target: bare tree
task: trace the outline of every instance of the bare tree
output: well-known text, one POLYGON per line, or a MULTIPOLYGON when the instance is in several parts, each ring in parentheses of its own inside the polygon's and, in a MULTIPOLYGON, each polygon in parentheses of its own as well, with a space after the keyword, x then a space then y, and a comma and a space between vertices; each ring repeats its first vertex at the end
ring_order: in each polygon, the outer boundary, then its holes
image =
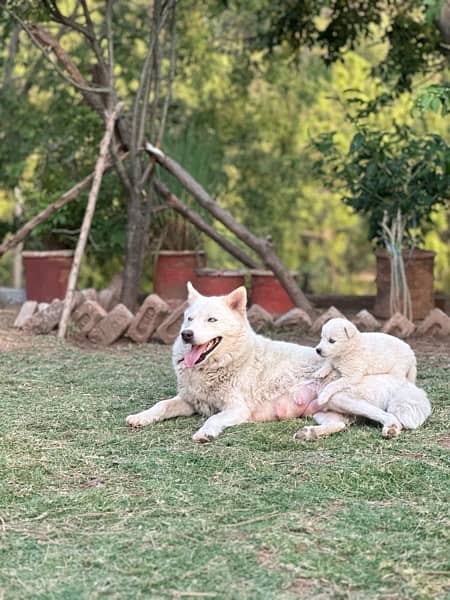
MULTIPOLYGON (((142 65, 138 88, 132 100, 131 109, 120 118, 116 125, 112 147, 115 168, 127 195, 127 233, 122 300, 131 310, 135 309, 143 268, 150 223, 153 189, 150 184, 154 170, 154 161, 149 159, 142 151, 146 137, 162 143, 171 93, 171 85, 175 72, 175 50, 176 0, 155 0, 148 5, 146 52, 142 65), (126 164, 116 158, 125 151, 129 152, 129 159, 126 164)), ((52 33, 40 23, 28 22, 10 9, 12 15, 58 73, 68 84, 76 88, 90 107, 103 116, 105 109, 112 111, 120 100, 114 75, 114 21, 117 2, 110 0, 106 1, 102 22, 98 23, 98 5, 95 6, 96 19, 93 15, 94 5, 86 0, 79 0, 71 14, 66 16, 58 0, 41 0, 50 20, 69 32, 77 34, 90 51, 95 67, 91 64, 78 67, 75 61, 52 33), (81 69, 90 70, 89 77, 82 74, 81 69)))

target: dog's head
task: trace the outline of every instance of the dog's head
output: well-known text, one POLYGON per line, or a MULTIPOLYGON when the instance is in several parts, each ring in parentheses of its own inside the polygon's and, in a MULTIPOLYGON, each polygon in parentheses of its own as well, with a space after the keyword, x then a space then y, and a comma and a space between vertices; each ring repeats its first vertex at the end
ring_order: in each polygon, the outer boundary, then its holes
POLYGON ((208 360, 211 355, 233 351, 233 346, 239 343, 248 330, 248 324, 246 316, 246 309, 247 297, 245 287, 239 287, 226 296, 215 296, 209 297, 201 295, 189 281, 188 286, 188 301, 189 305, 184 315, 184 319, 177 346, 180 350, 181 357, 176 362, 184 362, 185 367, 193 367, 201 364, 208 360))
POLYGON ((331 359, 347 353, 354 347, 355 341, 360 334, 360 332, 354 324, 346 319, 340 318, 335 318, 328 321, 323 325, 321 335, 321 341, 316 347, 316 352, 324 358, 331 359))

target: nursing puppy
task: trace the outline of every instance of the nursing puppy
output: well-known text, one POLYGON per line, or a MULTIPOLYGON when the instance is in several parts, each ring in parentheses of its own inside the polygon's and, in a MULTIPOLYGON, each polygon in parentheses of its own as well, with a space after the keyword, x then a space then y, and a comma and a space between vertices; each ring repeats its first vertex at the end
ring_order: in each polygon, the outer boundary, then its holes
POLYGON ((353 388, 362 381, 366 375, 390 375, 404 381, 414 384, 416 380, 416 359, 413 351, 407 343, 393 336, 382 333, 361 333, 354 324, 344 318, 334 318, 323 325, 321 336, 321 340, 315 351, 325 360, 325 364, 314 374, 315 378, 322 379, 330 374, 334 369, 338 371, 341 377, 328 385, 321 392, 318 399, 319 406, 327 404, 333 395, 346 389, 349 385, 353 388))
POLYGON ((296 344, 271 340, 255 333, 249 324, 246 314, 246 291, 244 287, 238 288, 226 296, 205 297, 188 284, 188 305, 180 334, 174 344, 172 357, 179 391, 175 397, 161 401, 150 408, 127 418, 128 425, 135 427, 145 426, 168 418, 198 414, 208 417, 205 423, 193 436, 194 441, 206 442, 216 438, 225 428, 242 423, 286 419, 313 414, 316 410, 315 402, 319 385, 311 377, 322 361, 314 349, 296 344))
POLYGON ((307 426, 302 428, 294 435, 294 439, 311 440, 330 435, 343 430, 354 421, 351 416, 358 416, 370 419, 382 425, 382 436, 386 438, 393 438, 398 436, 403 429, 415 429, 422 425, 431 413, 431 406, 425 391, 405 379, 389 374, 384 375, 365 375, 357 384, 353 384, 347 379, 342 378, 330 384, 324 388, 325 393, 335 383, 339 382, 343 389, 333 394, 325 406, 321 407, 313 416, 318 425, 307 426))

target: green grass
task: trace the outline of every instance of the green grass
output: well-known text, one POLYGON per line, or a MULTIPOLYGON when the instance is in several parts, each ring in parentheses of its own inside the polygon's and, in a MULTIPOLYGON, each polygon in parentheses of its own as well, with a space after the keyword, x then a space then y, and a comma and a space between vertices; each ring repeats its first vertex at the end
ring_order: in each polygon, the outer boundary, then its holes
POLYGON ((32 349, 0 354, 1 400, 0 441, 0 598, 185 598, 287 599, 291 598, 418 599, 450 597, 449 441, 448 374, 440 365, 423 363, 419 379, 430 394, 435 411, 424 427, 392 441, 381 439, 379 427, 364 424, 352 427, 348 432, 317 442, 294 442, 291 437, 304 421, 293 421, 241 426, 227 430, 214 444, 198 446, 190 439, 201 418, 175 419, 135 432, 124 427, 125 416, 175 392, 168 349, 157 346, 123 347, 116 351, 89 352, 45 338, 37 338, 32 349))

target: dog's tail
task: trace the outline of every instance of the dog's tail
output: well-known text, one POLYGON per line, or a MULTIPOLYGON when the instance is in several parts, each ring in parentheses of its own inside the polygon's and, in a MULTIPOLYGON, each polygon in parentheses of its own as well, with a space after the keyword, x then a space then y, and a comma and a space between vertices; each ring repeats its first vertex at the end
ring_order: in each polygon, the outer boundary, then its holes
POLYGON ((431 413, 431 407, 430 402, 425 391, 409 382, 400 387, 389 403, 387 411, 393 414, 397 417, 404 428, 409 429, 414 429, 418 427, 428 418, 431 413))

